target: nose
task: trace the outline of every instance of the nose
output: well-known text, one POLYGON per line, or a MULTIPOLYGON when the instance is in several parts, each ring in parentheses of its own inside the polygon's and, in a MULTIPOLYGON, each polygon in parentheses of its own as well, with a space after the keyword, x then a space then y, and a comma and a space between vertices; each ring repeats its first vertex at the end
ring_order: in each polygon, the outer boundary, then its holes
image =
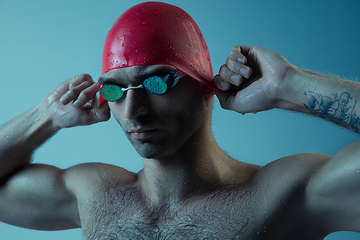
POLYGON ((130 120, 134 120, 141 116, 144 116, 148 114, 149 110, 148 105, 148 101, 146 92, 142 89, 131 89, 127 90, 126 95, 122 102, 122 107, 124 111, 124 117, 130 120))

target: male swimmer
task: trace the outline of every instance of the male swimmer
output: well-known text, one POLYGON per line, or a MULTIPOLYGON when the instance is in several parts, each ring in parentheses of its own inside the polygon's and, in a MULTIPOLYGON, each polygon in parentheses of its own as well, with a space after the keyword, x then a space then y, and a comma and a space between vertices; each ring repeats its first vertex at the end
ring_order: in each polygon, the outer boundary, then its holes
MULTIPOLYGON (((84 239, 189 239, 318 240, 335 231, 360 231, 360 190, 358 186, 360 146, 357 142, 345 147, 335 155, 305 153, 279 159, 265 166, 260 166, 237 161, 223 152, 217 144, 211 130, 211 120, 214 92, 223 108, 242 113, 256 112, 277 108, 319 116, 359 133, 360 91, 359 83, 322 75, 296 67, 277 53, 258 47, 234 46, 219 73, 214 78, 207 46, 198 27, 192 18, 180 8, 165 3, 147 2, 134 6, 121 15, 109 32, 105 42, 101 75, 97 83, 88 75, 78 75, 61 83, 35 108, 4 125, 0 130, 0 221, 17 226, 41 230, 54 230, 82 228, 84 239), (116 166, 99 163, 86 163, 63 170, 50 165, 32 164, 30 160, 34 151, 61 129, 107 121, 110 117, 110 110, 143 161, 144 168, 136 174, 116 166)), ((118 161, 130 161, 120 157, 118 161)))

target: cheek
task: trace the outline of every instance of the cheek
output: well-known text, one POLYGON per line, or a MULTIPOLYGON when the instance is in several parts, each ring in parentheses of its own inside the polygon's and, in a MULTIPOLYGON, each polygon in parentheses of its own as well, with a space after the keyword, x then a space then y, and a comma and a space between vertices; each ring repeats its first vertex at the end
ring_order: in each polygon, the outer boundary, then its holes
POLYGON ((113 116, 117 121, 121 126, 121 124, 123 113, 121 112, 121 108, 115 103, 108 102, 110 103, 108 103, 111 113, 113 116))
POLYGON ((191 104, 191 100, 185 95, 180 96, 174 95, 170 96, 156 96, 152 99, 150 100, 151 108, 150 112, 152 112, 155 114, 165 118, 177 115, 179 115, 187 111, 189 104, 191 104))
POLYGON ((190 129, 198 127, 199 123, 203 120, 204 114, 204 103, 202 98, 198 95, 189 95, 185 94, 178 97, 175 97, 166 101, 163 101, 162 106, 157 113, 162 122, 171 128, 176 128, 176 129, 180 128, 184 130, 188 128, 190 129))
POLYGON ((194 80, 189 81, 181 81, 173 88, 169 90, 166 94, 162 95, 154 95, 148 98, 153 108, 159 111, 170 112, 176 113, 174 112, 182 112, 187 111, 191 105, 202 101, 201 90, 200 84, 194 80))

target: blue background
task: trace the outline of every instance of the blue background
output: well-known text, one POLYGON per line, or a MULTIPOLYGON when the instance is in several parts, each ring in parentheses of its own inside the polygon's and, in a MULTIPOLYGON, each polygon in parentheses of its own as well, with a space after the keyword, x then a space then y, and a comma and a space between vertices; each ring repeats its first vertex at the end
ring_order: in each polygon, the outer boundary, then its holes
MULTIPOLYGON (((0 0, 0 125, 38 105, 46 94, 62 81, 78 74, 89 73, 96 80, 101 73, 101 63, 102 49, 107 32, 120 14, 130 7, 142 1, 125 0, 81 1, 0 0)), ((295 65, 323 73, 336 75, 353 80, 360 79, 360 15, 360 0, 327 1, 313 0, 292 1, 228 0, 217 1, 171 0, 166 2, 174 4, 184 9, 198 22, 209 47, 215 73, 223 63, 233 45, 258 45, 279 52, 295 65)), ((288 155, 305 152, 315 152, 333 154, 349 143, 359 140, 359 135, 319 119, 297 113, 275 110, 243 116, 234 112, 223 110, 215 100, 213 123, 213 131, 220 146, 233 157, 243 161, 262 165, 288 155)), ((118 165, 135 172, 142 168, 142 161, 127 141, 115 120, 111 118, 110 122, 89 126, 63 130, 36 152, 34 162, 50 164, 63 168, 89 161, 99 161, 118 165)), ((56 240, 60 239, 77 240, 82 239, 81 230, 50 232, 36 231, 19 228, 0 223, 0 239, 8 240, 19 239, 56 240)), ((329 235, 326 240, 343 239, 360 239, 360 234, 342 232, 329 235)))

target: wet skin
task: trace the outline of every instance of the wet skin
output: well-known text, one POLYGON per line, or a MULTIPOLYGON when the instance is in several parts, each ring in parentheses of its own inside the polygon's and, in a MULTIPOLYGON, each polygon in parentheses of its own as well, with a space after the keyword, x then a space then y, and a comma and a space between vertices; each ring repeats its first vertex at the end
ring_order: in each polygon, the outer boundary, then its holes
MULTIPOLYGON (((212 102, 207 99, 200 85, 194 80, 185 78, 181 80, 175 88, 163 95, 150 94, 140 89, 128 91, 126 97, 109 105, 114 116, 123 129, 130 142, 143 158, 144 169, 137 173, 132 173, 120 168, 101 164, 83 166, 86 172, 95 172, 99 179, 88 176, 87 195, 80 191, 78 200, 80 217, 85 239, 265 239, 323 239, 327 234, 321 230, 321 221, 309 221, 310 215, 304 210, 305 188, 312 174, 331 157, 318 154, 306 154, 288 157, 274 162, 264 167, 243 163, 230 158, 214 143, 209 124, 209 107, 212 102)), ((146 73, 156 72, 155 68, 144 68, 140 67, 111 71, 100 78, 101 83, 111 80, 127 87, 135 86, 141 83, 146 73)))
MULTIPOLYGON (((27 228, 46 230, 57 230, 82 227, 84 239, 275 239, 322 239, 333 231, 358 229, 356 208, 351 204, 341 204, 358 199, 351 188, 357 188, 356 179, 358 174, 349 174, 349 163, 356 167, 357 143, 347 146, 334 157, 322 154, 300 154, 277 160, 265 166, 260 166, 237 161, 223 152, 217 144, 211 130, 211 121, 213 94, 208 88, 188 77, 183 77, 174 88, 162 95, 151 94, 142 89, 131 89, 126 92, 125 98, 109 104, 112 113, 143 160, 144 169, 135 174, 122 168, 101 163, 86 163, 63 170, 48 165, 30 164, 29 158, 19 158, 25 163, 19 167, 2 177, 0 184, 0 221, 27 228)), ((173 69, 168 66, 138 66, 129 68, 113 70, 101 76, 99 82, 113 81, 124 87, 138 86, 148 76, 173 69)), ((85 75, 65 82, 50 95, 50 99, 67 98, 71 92, 67 90, 69 85, 91 79, 85 75)), ((50 130, 55 131, 53 121, 42 121, 42 137, 37 136, 39 144, 51 136, 50 130)), ((37 122, 36 109, 16 119, 23 124, 37 122)), ((77 111, 73 111, 70 98, 58 106, 78 116, 77 111)), ((86 90, 91 99, 99 88, 98 84, 93 84, 86 90)), ((33 138, 27 137, 24 146, 33 146, 33 138)), ((119 151, 119 161, 138 161, 138 159, 124 159, 119 151)), ((16 155, 3 166, 5 167, 18 160, 16 155)), ((5 127, 5 133, 15 128, 11 124, 5 127)), ((73 121, 62 126, 73 127, 73 121)), ((99 120, 108 120, 106 115, 99 120)), ((109 110, 105 104, 102 110, 109 110)), ((65 114, 71 120, 73 115, 65 114)), ((255 150, 260 146, 253 146, 255 150)))
POLYGON ((233 162, 232 166, 234 175, 243 173, 248 176, 246 180, 240 176, 225 183, 218 183, 211 187, 195 189, 181 199, 173 199, 161 204, 153 205, 145 194, 142 182, 144 175, 143 170, 136 174, 128 172, 123 169, 101 164, 84 166, 81 172, 91 172, 87 186, 87 194, 80 191, 78 200, 80 217, 84 235, 84 239, 260 239, 323 239, 326 234, 322 230, 321 219, 315 219, 304 210, 305 186, 313 172, 330 158, 326 155, 310 154, 303 154, 278 160, 262 168, 261 167, 233 162), (97 180, 93 178, 95 172, 97 176, 107 176, 97 180))

